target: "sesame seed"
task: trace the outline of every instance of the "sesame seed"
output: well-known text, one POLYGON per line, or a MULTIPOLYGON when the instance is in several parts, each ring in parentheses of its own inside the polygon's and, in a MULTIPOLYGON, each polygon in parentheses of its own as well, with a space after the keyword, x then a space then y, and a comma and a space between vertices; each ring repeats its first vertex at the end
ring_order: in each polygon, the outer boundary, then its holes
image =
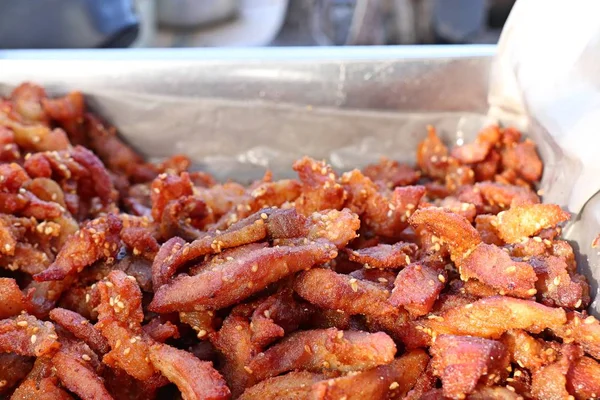
POLYGON ((560 282, 560 277, 555 277, 553 281, 554 285, 558 286, 560 282))
POLYGON ((532 296, 536 294, 537 292, 537 290, 535 289, 529 289, 527 292, 528 295, 532 296))
POLYGON ((407 265, 410 264, 411 261, 409 256, 407 255, 405 255, 405 261, 407 265))
POLYGON ((21 327, 25 327, 29 324, 28 323, 27 321, 21 321, 17 322, 17 325, 21 327))
POLYGON ((85 298, 85 302, 88 303, 89 303, 91 297, 89 293, 86 293, 85 298))
POLYGON ((137 340, 136 337, 134 337, 130 339, 130 343, 132 343, 132 344, 136 343, 137 340))
POLYGON ((207 335, 207 331, 203 329, 199 331, 197 335, 198 338, 201 338, 207 335))
POLYGON ((118 307, 122 309, 126 308, 125 307, 124 303, 122 301, 118 301, 117 304, 118 307))
POLYGON ((237 329, 235 330, 242 331, 243 329, 244 328, 240 325, 237 325, 235 328, 237 329))
POLYGON ((116 339, 118 340, 116 341, 114 349, 118 349, 121 345, 121 341, 120 339, 116 339))
POLYGON ((344 332, 343 331, 339 331, 337 334, 337 338, 340 339, 342 339, 344 335, 344 332))
POLYGON ((390 384, 389 389, 392 390, 397 389, 399 387, 399 383, 394 381, 390 384))
POLYGON ((111 288, 115 286, 111 283, 113 282, 107 281, 105 283, 107 287, 111 288))
POLYGON ((31 344, 35 344, 37 340, 37 336, 35 335, 36 334, 32 335, 30 339, 31 343, 31 344))
POLYGON ((124 354, 125 356, 129 354, 131 350, 128 346, 123 352, 123 356, 124 354))
POLYGON ((438 280, 443 283, 445 283, 446 279, 442 274, 439 274, 438 276, 438 280))
POLYGON ((582 304, 582 300, 580 299, 576 302, 575 307, 575 308, 579 308, 582 304))
POLYGON ((379 276, 378 281, 382 283, 387 283, 388 281, 388 279, 381 277, 380 278, 379 276))
POLYGON ((596 320, 593 316, 589 316, 584 320, 584 324, 591 324, 595 322, 596 320))
POLYGON ((252 374, 253 374, 253 370, 247 366, 244 366, 244 369, 247 373, 252 374))
POLYGON ((91 359, 89 355, 85 354, 84 353, 81 357, 82 359, 86 361, 90 361, 91 359))
POLYGON ((358 291, 358 287, 357 280, 354 278, 353 278, 349 280, 350 285, 353 291, 356 292, 358 291))
POLYGON ((513 265, 514 266, 511 266, 507 267, 505 271, 508 273, 511 273, 516 271, 517 269, 517 267, 513 265))

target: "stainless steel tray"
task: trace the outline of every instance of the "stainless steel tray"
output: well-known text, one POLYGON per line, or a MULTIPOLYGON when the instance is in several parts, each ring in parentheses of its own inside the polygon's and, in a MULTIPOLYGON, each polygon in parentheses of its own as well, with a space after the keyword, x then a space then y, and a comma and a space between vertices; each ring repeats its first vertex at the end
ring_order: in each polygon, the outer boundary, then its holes
MULTIPOLYGON (((486 121, 488 83, 491 64, 495 50, 494 46, 417 47, 293 48, 182 50, 0 52, 0 94, 5 94, 16 84, 29 79, 44 85, 52 92, 61 93, 74 89, 83 90, 92 108, 118 128, 123 136, 148 157, 160 158, 179 151, 190 155, 198 168, 206 169, 220 178, 244 180, 260 176, 267 166, 280 176, 291 175, 290 164, 304 154, 329 159, 337 169, 350 169, 375 161, 382 155, 413 162, 416 144, 425 136, 425 124, 434 124, 448 143, 469 140, 486 121)), ((600 228, 599 199, 593 199, 577 220, 566 229, 567 237, 576 241, 580 254, 580 268, 592 283, 592 295, 597 299, 600 256, 590 245, 600 228)), ((545 172, 544 190, 551 189, 556 176, 565 176, 559 164, 548 162, 545 172)), ((538 142, 543 159, 554 161, 551 144, 538 142)), ((591 308, 598 311, 597 300, 591 308)), ((561 204, 561 197, 551 199, 561 204)))

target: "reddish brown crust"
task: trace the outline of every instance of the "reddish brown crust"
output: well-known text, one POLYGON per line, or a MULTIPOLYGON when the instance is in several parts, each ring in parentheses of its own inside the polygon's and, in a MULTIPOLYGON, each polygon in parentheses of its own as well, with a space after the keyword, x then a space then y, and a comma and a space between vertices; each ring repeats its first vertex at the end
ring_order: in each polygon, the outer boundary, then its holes
POLYGON ((433 344, 430 350, 433 356, 432 360, 434 373, 441 378, 444 396, 455 398, 460 398, 474 391, 478 383, 492 385, 497 382, 501 382, 508 375, 509 356, 505 346, 501 342, 469 336, 439 335, 433 344))
POLYGON ((116 255, 119 248, 120 239, 119 234, 123 225, 117 216, 110 214, 89 222, 77 233, 73 235, 61 249, 57 256, 55 261, 44 271, 33 276, 37 281, 62 280, 68 276, 80 272, 86 267, 103 258, 110 262, 116 255))
POLYGON ((425 208, 427 209, 417 210, 409 220, 410 224, 416 229, 425 229, 443 240, 449 247, 452 260, 456 262, 461 260, 469 254, 482 241, 477 231, 464 217, 442 209, 434 208, 425 208))
POLYGON ((530 237, 535 235, 544 229, 553 227, 562 222, 566 221, 570 218, 570 214, 562 210, 558 205, 550 204, 529 204, 511 207, 509 210, 503 212, 498 215, 495 221, 498 232, 498 236, 507 243, 516 243, 520 241, 524 238, 530 237))
POLYGON ((447 279, 447 275, 445 271, 439 271, 426 265, 415 263, 405 268, 397 275, 392 293, 388 300, 390 304, 396 307, 403 307, 410 313, 412 317, 418 317, 428 314, 445 285, 447 279))
POLYGON ((350 315, 361 314, 376 318, 387 314, 399 316, 398 310, 387 302, 389 291, 374 283, 358 280, 347 275, 339 274, 327 269, 316 268, 299 275, 294 284, 295 292, 311 303, 323 308, 334 310, 340 310, 350 315))
POLYGON ((176 349, 170 346, 162 344, 157 344, 150 347, 149 357, 153 365, 157 369, 172 382, 176 384, 181 393, 182 397, 188 400, 209 400, 230 399, 230 391, 221 375, 213 368, 212 363, 199 360, 190 353, 186 351, 176 349))
POLYGON ((283 399, 296 400, 309 399, 312 384, 325 379, 325 375, 303 371, 294 371, 285 375, 269 378, 245 390, 238 400, 276 400, 283 399))
POLYGON ((600 363, 589 357, 584 356, 572 364, 567 374, 567 390, 574 395, 576 399, 581 400, 598 397, 600 393, 600 363))
POLYGON ((58 337, 51 322, 43 322, 30 315, 23 314, 13 319, 5 319, 0 321, 0 352, 12 352, 19 355, 39 357, 50 354, 59 348, 58 337))
POLYGON ((108 352, 110 348, 106 340, 98 329, 88 320, 76 312, 61 308, 56 308, 51 310, 49 316, 53 321, 71 333, 77 338, 83 341, 93 349, 97 353, 102 355, 108 352))
POLYGON ((324 330, 312 330, 294 333, 269 349, 253 358, 248 365, 254 379, 258 381, 292 370, 301 369, 312 371, 332 370, 345 371, 358 371, 371 368, 391 362, 396 352, 396 347, 391 338, 382 332, 372 334, 358 331, 342 331, 332 328, 324 330))
POLYGON ((313 384, 311 390, 311 399, 328 400, 333 400, 345 398, 349 400, 395 398, 402 398, 413 388, 421 374, 423 374, 429 362, 429 356, 422 350, 415 350, 405 354, 388 364, 366 371, 326 380, 313 384))
POLYGON ((180 337, 179 331, 176 325, 175 325, 169 321, 161 322, 159 318, 154 318, 147 324, 142 327, 143 332, 156 342, 164 343, 169 339, 176 339, 180 337))
POLYGON ((534 333, 539 333, 545 329, 564 325, 566 321, 566 314, 564 310, 547 307, 532 301, 500 296, 495 296, 482 299, 464 306, 451 309, 441 314, 442 319, 429 319, 426 324, 432 332, 439 334, 446 333, 460 335, 469 335, 495 339, 499 338, 505 331, 512 329, 522 329, 534 333))
POLYGON ((419 179, 422 174, 418 171, 405 164, 401 164, 396 161, 391 160, 383 156, 378 163, 369 165, 363 169, 363 174, 374 182, 383 184, 390 189, 399 186, 403 186, 415 184, 419 179))
POLYGON ((538 278, 532 266, 524 262, 513 261, 505 251, 496 246, 480 243, 460 264, 460 271, 461 279, 465 281, 474 278, 495 289, 502 294, 523 298, 529 298, 536 294, 535 284, 538 278))
POLYGON ((200 238, 189 244, 183 244, 181 238, 174 238, 170 239, 168 249, 170 249, 170 256, 166 251, 159 251, 160 261, 155 260, 153 264, 153 279, 154 289, 157 290, 168 282, 178 269, 188 262, 208 254, 216 254, 227 248, 235 247, 263 240, 267 234, 266 224, 259 214, 255 214, 247 218, 234 224, 223 232, 217 231, 207 233, 204 237, 200 238))
POLYGON ((17 385, 24 379, 31 370, 33 366, 33 360, 29 357, 22 356, 11 353, 0 353, 0 382, 5 382, 0 389, 0 396, 6 396, 17 385))
POLYGON ((209 270, 205 270, 194 276, 181 276, 157 290, 149 308, 155 312, 192 311, 195 307, 222 308, 236 303, 263 289, 268 285, 294 273, 328 261, 334 258, 337 254, 335 247, 328 243, 315 243, 294 247, 283 246, 279 247, 259 249, 233 260, 217 265, 209 270))
POLYGON ((411 243, 400 242, 393 245, 382 244, 372 247, 363 248, 358 250, 346 250, 350 260, 365 265, 365 268, 400 268, 409 264, 411 259, 416 252, 417 246, 411 243))
POLYGON ((597 359, 600 359, 600 322, 595 317, 575 312, 571 312, 567 314, 568 320, 566 324, 555 324, 551 327, 552 331, 566 343, 576 343, 582 346, 586 353, 597 359))
POLYGON ((17 315, 27 307, 27 302, 25 297, 14 279, 8 278, 0 278, 0 319, 11 317, 17 315))
POLYGON ((422 171, 427 175, 433 178, 445 178, 445 170, 443 167, 443 159, 448 157, 448 149, 437 135, 436 131, 432 126, 427 126, 428 134, 426 139, 419 143, 417 150, 417 164, 422 171))
POLYGON ((553 256, 545 257, 533 257, 530 261, 538 277, 536 285, 540 302, 546 305, 562 307, 574 309, 587 303, 587 299, 584 299, 584 289, 588 284, 584 281, 575 280, 569 275, 567 265, 563 259, 553 256))
POLYGON ((221 329, 217 332, 210 335, 211 342, 222 355, 224 359, 224 364, 221 370, 234 397, 239 395, 255 380, 247 366, 250 360, 258 354, 260 350, 252 341, 252 334, 250 325, 247 319, 241 316, 230 314, 224 321, 221 329))
POLYGON ((99 366, 97 357, 90 348, 85 345, 69 345, 63 343, 60 350, 52 357, 52 364, 57 376, 65 387, 83 400, 111 400, 113 398, 107 390, 104 385, 103 379, 99 376, 96 370, 99 366))
POLYGON ((337 176, 329 165, 323 162, 317 161, 308 157, 304 157, 294 163, 293 168, 297 172, 302 183, 302 193, 299 198, 295 201, 295 207, 300 213, 307 216, 314 212, 329 209, 338 209, 342 207, 347 195, 343 187, 337 181, 337 176))

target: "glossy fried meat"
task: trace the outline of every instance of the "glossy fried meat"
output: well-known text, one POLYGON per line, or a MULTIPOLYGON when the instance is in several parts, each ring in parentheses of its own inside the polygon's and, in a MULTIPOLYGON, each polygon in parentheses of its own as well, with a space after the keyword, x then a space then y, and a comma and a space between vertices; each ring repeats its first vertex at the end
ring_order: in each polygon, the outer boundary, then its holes
POLYGON ((492 385, 503 380, 507 374, 507 368, 510 362, 508 353, 505 346, 500 342, 492 340, 469 336, 439 335, 430 349, 433 356, 433 365, 434 373, 441 378, 444 395, 451 398, 460 398, 469 393, 473 392, 478 384, 492 385))
POLYGON ((416 252, 417 246, 411 243, 399 242, 393 245, 383 244, 356 250, 347 250, 349 258, 352 261, 363 264, 367 268, 390 268, 397 269, 408 265, 416 252))
POLYGON ((382 184, 390 189, 399 186, 403 186, 415 184, 419 179, 422 174, 418 171, 405 164, 401 164, 396 161, 391 160, 385 157, 382 157, 378 164, 369 165, 363 169, 363 174, 374 182, 382 184))
POLYGON ((492 148, 501 138, 500 128, 497 126, 490 126, 481 131, 474 142, 465 144, 453 148, 451 152, 452 157, 456 158, 461 162, 467 164, 477 163, 484 160, 492 148))
POLYGON ((188 173, 184 171, 180 176, 163 174, 159 175, 152 183, 151 187, 152 217, 157 221, 161 221, 163 212, 169 203, 170 201, 178 199, 185 196, 189 196, 193 194, 193 186, 188 173))
POLYGON ((424 373, 429 361, 429 357, 422 349, 409 352, 387 364, 365 371, 346 375, 342 377, 325 380, 312 385, 311 399, 332 400, 345 398, 349 400, 369 399, 402 398, 411 390, 416 383, 418 378, 424 373))
POLYGON ((529 264, 524 262, 513 261, 507 253, 497 246, 481 243, 461 262, 459 268, 461 279, 466 281, 473 278, 499 291, 499 293, 522 298, 529 298, 536 294, 536 285, 537 277, 533 267, 529 264))
POLYGON ((291 289, 284 289, 279 292, 261 301, 252 314, 251 319, 252 341, 259 347, 263 348, 286 334, 297 330, 299 326, 308 322, 313 313, 313 307, 305 303, 296 300, 291 289))
POLYGON ((46 115, 52 119, 62 121, 76 120, 82 118, 85 112, 85 99, 81 92, 77 91, 73 91, 62 97, 50 98, 43 97, 41 100, 42 107, 46 115))
POLYGON ((289 371, 299 369, 314 371, 321 371, 334 370, 346 372, 364 370, 391 362, 396 352, 396 346, 390 337, 383 332, 371 333, 356 331, 342 331, 333 328, 324 330, 312 330, 293 333, 264 352, 257 355, 249 362, 248 367, 255 380, 259 381, 289 371))
POLYGON ((120 234, 121 239, 132 251, 133 255, 139 255, 152 261, 153 261, 160 247, 153 235, 153 232, 146 228, 138 227, 132 227, 128 228, 124 228, 120 234))
POLYGON ((100 364, 96 354, 86 345, 82 343, 73 343, 69 341, 62 341, 60 350, 52 357, 52 364, 56 374, 64 386, 83 400, 91 400, 95 399, 110 400, 113 398, 104 385, 103 379, 98 375, 98 371, 100 364))
POLYGON ((529 204, 515 206, 506 211, 499 213, 495 220, 498 232, 498 236, 507 243, 516 243, 525 238, 536 235, 544 229, 553 227, 560 223, 568 220, 571 216, 566 212, 561 210, 559 206, 551 204, 529 204))
POLYGON ((212 363, 200 360, 187 351, 180 350, 164 344, 157 344, 150 347, 149 357, 153 365, 165 376, 178 387, 181 392, 182 397, 187 400, 207 400, 230 399, 230 392, 222 376, 213 368, 212 363))
POLYGON ((568 319, 566 324, 557 324, 551 327, 552 331, 558 336, 563 339, 563 343, 575 343, 581 345, 585 352, 597 359, 600 359, 600 322, 595 317, 575 312, 571 312, 566 315, 568 319))
POLYGON ((532 374, 531 392, 534 398, 539 399, 568 399, 572 397, 567 389, 567 374, 573 364, 573 360, 576 356, 573 350, 568 348, 569 345, 564 345, 562 353, 558 360, 535 371, 532 374))
POLYGON ((52 323, 41 321, 34 317, 26 314, 22 314, 15 318, 0 320, 0 352, 11 352, 19 355, 40 357, 51 353, 59 347, 58 338, 52 323))
POLYGON ((586 356, 580 358, 572 364, 567 374, 567 388, 570 393, 574 394, 575 398, 579 400, 594 398, 598 397, 600 394, 600 363, 586 356))
POLYGON ((428 134, 427 138, 420 143, 417 149, 417 164, 423 173, 433 178, 442 179, 445 177, 445 165, 447 162, 449 151, 437 135, 436 131, 433 127, 427 126, 428 134))
POLYGON ((74 398, 66 391, 60 388, 58 378, 52 370, 53 366, 50 358, 46 357, 41 357, 36 359, 33 368, 13 393, 11 399, 20 400, 70 400, 74 398))
POLYGON ((61 308, 56 308, 51 310, 49 316, 53 321, 87 344, 93 350, 98 354, 102 355, 108 352, 110 350, 108 343, 99 330, 88 320, 79 314, 73 311, 61 308))
POLYGON ((337 177, 330 166, 326 163, 317 161, 308 157, 304 157, 294 163, 293 167, 298 173, 302 186, 302 193, 295 203, 296 209, 302 214, 307 216, 314 212, 329 209, 338 209, 342 207, 347 196, 343 186, 337 182, 337 177))
POLYGON ((326 378, 323 374, 313 373, 302 371, 295 371, 284 375, 266 379, 255 385, 245 390, 238 400, 277 400, 281 399, 298 400, 309 399, 311 394, 311 385, 326 378))
POLYGON ((234 397, 239 395, 255 380, 251 369, 249 369, 248 364, 261 350, 252 340, 252 332, 248 320, 241 316, 230 314, 224 321, 221 329, 217 332, 210 335, 211 342, 220 353, 224 361, 221 370, 234 397))
POLYGON ((164 343, 169 339, 176 339, 180 338, 179 330, 176 325, 175 325, 169 321, 162 323, 158 317, 153 319, 147 324, 142 327, 143 332, 156 342, 164 343))
POLYGON ((532 301, 500 296, 481 299, 473 303, 451 309, 441 314, 441 318, 428 320, 426 324, 433 333, 441 334, 446 333, 460 335, 469 335, 495 339, 500 337, 505 331, 513 329, 522 329, 532 333, 538 333, 547 328, 561 326, 566 323, 566 314, 564 310, 559 308, 551 308, 532 301))
POLYGON ((480 182, 473 186, 481 193, 486 205, 491 206, 491 210, 504 210, 512 206, 527 204, 536 204, 540 203, 539 197, 529 188, 490 182, 480 182))
POLYGON ((270 284, 301 270, 308 269, 315 265, 324 263, 334 258, 337 254, 334 246, 328 243, 313 242, 308 244, 295 247, 284 246, 259 249, 232 260, 217 265, 194 276, 181 276, 176 278, 170 283, 161 287, 157 290, 149 308, 155 312, 192 311, 196 307, 201 307, 217 309, 229 306, 247 298, 251 295, 260 291, 270 284))
POLYGON ((33 276, 37 281, 60 280, 64 279, 69 275, 81 272, 84 268, 101 259, 105 259, 109 262, 114 259, 117 253, 120 240, 119 236, 122 226, 122 224, 118 217, 110 214, 91 221, 79 230, 79 233, 74 234, 57 255, 56 260, 45 270, 33 276))
POLYGON ((8 278, 0 278, 0 319, 11 317, 17 315, 27 307, 27 301, 25 297, 14 279, 8 278))
POLYGON ((239 246, 262 240, 267 236, 267 228, 263 219, 258 215, 254 215, 232 225, 226 230, 222 232, 217 230, 209 233, 191 243, 187 244, 181 239, 177 237, 172 238, 162 246, 154 261, 152 269, 153 273, 153 282, 155 290, 166 284, 176 271, 187 262, 191 261, 205 255, 219 253, 225 249, 239 246))
POLYGON ((538 182, 542 175, 543 165, 537 153, 535 144, 531 140, 527 139, 526 140, 508 147, 502 153, 502 164, 505 168, 515 170, 519 176, 528 182, 538 182))
POLYGON ((394 283, 394 288, 388 302, 395 307, 402 307, 408 311, 412 317, 417 317, 425 315, 430 311, 443 288, 447 279, 447 275, 445 271, 439 271, 424 264, 415 263, 408 266, 399 272, 394 283))
POLYGON ((191 172, 194 160, 179 154, 157 163, 148 163, 87 108, 80 91, 51 99, 40 85, 22 84, 0 102, 0 396, 16 399, 113 399, 117 400, 188 399, 441 399, 586 399, 600 396, 600 322, 585 312, 591 301, 589 284, 578 272, 574 249, 559 236, 569 215, 555 205, 541 204, 536 187, 543 169, 534 144, 514 129, 491 126, 480 131, 474 142, 447 148, 431 126, 418 148, 416 168, 382 157, 379 163, 338 175, 329 164, 306 157, 293 164, 299 179, 275 180, 270 170, 253 183, 219 182, 206 172, 191 172))
POLYGON ((24 379, 31 370, 33 365, 33 360, 29 357, 22 356, 11 353, 0 353, 0 382, 3 382, 0 388, 0 396, 6 395, 12 389, 22 380, 24 379))
POLYGON ((348 198, 345 206, 360 216, 365 226, 375 234, 390 238, 397 238, 402 231, 408 226, 408 219, 416 209, 418 203, 425 193, 425 188, 421 186, 411 186, 397 187, 392 191, 380 188, 372 181, 357 170, 342 174, 341 181, 348 193, 348 198))
POLYGON ((538 276, 538 280, 536 284, 538 292, 538 296, 543 304, 554 306, 565 307, 573 309, 579 307, 585 302, 587 306, 588 299, 584 299, 584 289, 588 284, 584 281, 573 280, 569 274, 567 269, 567 265, 562 258, 552 256, 545 257, 533 257, 530 262, 538 276))
POLYGON ((546 354, 543 341, 535 338, 521 330, 512 330, 505 333, 500 340, 507 348, 511 358, 511 362, 515 363, 522 367, 532 371, 539 369, 542 366, 547 364, 551 361, 548 354, 546 354))
POLYGON ((294 290, 302 297, 311 303, 326 309, 340 310, 349 315, 362 314, 374 318, 390 315, 397 317, 401 314, 397 309, 387 302, 389 291, 377 284, 365 281, 361 281, 344 274, 339 274, 331 270, 315 268, 299 275, 294 285, 294 290))
POLYGON ((86 113, 84 118, 90 147, 95 152, 108 168, 114 172, 123 173, 134 183, 147 182, 155 178, 157 174, 156 167, 150 164, 144 163, 141 157, 129 146, 116 136, 116 132, 114 128, 107 128, 101 123, 99 119, 90 113, 86 113))
POLYGON ((409 220, 410 224, 416 229, 425 229, 441 239, 449 248, 452 260, 456 262, 461 260, 469 254, 482 241, 476 229, 463 217, 454 213, 442 209, 434 208, 418 209, 409 220))
POLYGON ((97 327, 108 342, 111 350, 103 356, 103 362, 111 366, 120 368, 136 379, 145 380, 152 379, 156 372, 148 358, 150 343, 142 334, 141 323, 144 318, 141 305, 142 299, 141 292, 134 278, 129 277, 121 271, 114 271, 109 274, 108 279, 98 282, 97 287, 100 298, 100 302, 97 308, 99 313, 97 327))

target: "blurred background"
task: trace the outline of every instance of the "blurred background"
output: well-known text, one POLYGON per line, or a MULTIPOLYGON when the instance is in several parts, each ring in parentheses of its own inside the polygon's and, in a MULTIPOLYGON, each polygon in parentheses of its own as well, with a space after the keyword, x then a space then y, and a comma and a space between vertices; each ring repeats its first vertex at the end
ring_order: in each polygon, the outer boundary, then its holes
POLYGON ((0 0, 0 49, 83 48, 194 47, 259 46, 346 46, 359 45, 496 43, 501 29, 515 0, 0 0))

